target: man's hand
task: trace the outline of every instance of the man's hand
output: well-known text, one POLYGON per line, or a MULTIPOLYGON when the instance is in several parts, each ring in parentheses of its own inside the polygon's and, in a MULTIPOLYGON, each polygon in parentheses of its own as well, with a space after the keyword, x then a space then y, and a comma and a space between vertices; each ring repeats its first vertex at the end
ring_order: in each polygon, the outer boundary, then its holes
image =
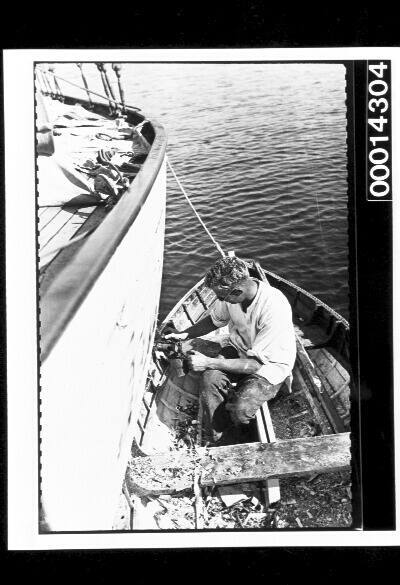
POLYGON ((176 341, 181 341, 185 340, 188 336, 188 333, 184 332, 181 332, 176 329, 172 322, 169 322, 165 327, 161 335, 161 339, 164 340, 169 341, 167 340, 176 341))
POLYGON ((195 351, 191 351, 191 352, 187 354, 187 362, 190 370, 196 371, 200 372, 205 370, 210 366, 213 359, 206 356, 200 353, 195 351))
POLYGON ((210 316, 207 316, 195 324, 188 328, 184 331, 180 332, 176 330, 172 322, 169 322, 164 329, 162 337, 166 340, 178 341, 182 341, 188 339, 192 339, 197 337, 201 337, 217 329, 217 326, 213 322, 210 316))
POLYGON ((177 341, 181 340, 182 341, 187 339, 188 335, 188 333, 186 332, 178 333, 180 332, 172 332, 163 336, 164 339, 167 340, 177 341))

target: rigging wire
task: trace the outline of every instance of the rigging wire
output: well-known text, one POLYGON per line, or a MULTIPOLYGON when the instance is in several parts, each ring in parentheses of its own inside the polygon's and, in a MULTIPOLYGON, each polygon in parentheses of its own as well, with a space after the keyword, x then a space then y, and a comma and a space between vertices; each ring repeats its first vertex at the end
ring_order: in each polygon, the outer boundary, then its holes
POLYGON ((215 246, 222 257, 225 257, 226 255, 222 248, 214 238, 190 200, 187 194, 175 172, 171 165, 170 160, 169 162, 169 157, 166 157, 166 162, 180 189, 198 220, 212 241, 215 246))
POLYGON ((59 80, 67 83, 85 92, 88 92, 107 101, 113 102, 116 105, 124 107, 128 107, 135 110, 140 111, 141 111, 141 109, 136 107, 130 106, 126 106, 122 103, 121 102, 103 95, 92 90, 83 87, 64 78, 59 76, 54 73, 52 73, 53 77, 59 80))

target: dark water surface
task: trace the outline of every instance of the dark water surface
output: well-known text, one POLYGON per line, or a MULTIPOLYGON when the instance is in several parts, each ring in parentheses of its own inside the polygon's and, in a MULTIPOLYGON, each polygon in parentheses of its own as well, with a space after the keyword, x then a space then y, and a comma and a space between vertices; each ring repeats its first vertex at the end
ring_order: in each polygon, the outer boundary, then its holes
MULTIPOLYGON (((129 104, 140 107, 149 117, 155 117, 167 130, 170 161, 207 226, 225 250, 234 250, 238 256, 258 259, 264 267, 292 281, 320 298, 344 316, 348 316, 347 182, 345 84, 345 67, 335 64, 194 64, 132 64, 123 66, 123 80, 129 104)), ((164 269, 160 313, 162 318, 218 257, 217 252, 180 193, 172 176, 168 173, 168 192, 164 269)), ((96 69, 92 76, 97 79, 98 73, 96 69)))

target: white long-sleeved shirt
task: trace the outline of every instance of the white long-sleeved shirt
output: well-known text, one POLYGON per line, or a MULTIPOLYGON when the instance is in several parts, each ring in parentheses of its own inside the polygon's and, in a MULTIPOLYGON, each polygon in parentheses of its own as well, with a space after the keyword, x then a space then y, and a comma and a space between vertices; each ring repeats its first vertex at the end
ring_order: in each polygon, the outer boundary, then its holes
POLYGON ((265 378, 272 384, 277 384, 284 381, 291 372, 296 358, 296 344, 290 304, 282 292, 267 283, 257 281, 258 289, 255 297, 245 312, 240 303, 232 304, 217 300, 211 311, 210 316, 214 324, 219 328, 229 324, 229 343, 236 348, 241 358, 255 357, 263 364, 256 373, 265 378))

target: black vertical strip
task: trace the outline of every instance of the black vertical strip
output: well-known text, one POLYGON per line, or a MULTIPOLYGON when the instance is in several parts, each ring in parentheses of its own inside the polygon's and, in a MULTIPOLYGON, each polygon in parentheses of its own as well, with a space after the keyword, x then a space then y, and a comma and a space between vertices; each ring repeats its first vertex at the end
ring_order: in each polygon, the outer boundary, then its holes
MULTIPOLYGON (((5 255, 6 251, 5 212, 5 128, 4 94, 3 92, 0 97, 0 116, 4 142, 0 142, 0 173, 4 196, 0 198, 0 240, 1 244, 0 263, 1 284, 0 291, 1 304, 0 307, 1 318, 0 329, 0 363, 2 374, 0 378, 0 392, 3 408, 0 409, 0 482, 1 506, 2 514, 0 514, 0 534, 3 538, 3 543, 7 544, 7 538, 6 534, 8 522, 7 493, 7 486, 8 452, 9 447, 8 440, 8 427, 9 423, 7 413, 8 413, 7 392, 7 355, 6 344, 7 340, 6 329, 6 272, 5 255)), ((3 71, 0 66, 0 86, 3 87, 3 71)))
POLYGON ((375 202, 367 200, 367 93, 367 62, 355 62, 354 72, 355 190, 354 207, 356 238, 356 273, 352 277, 352 286, 356 278, 358 339, 361 429, 361 469, 363 524, 364 530, 395 530, 394 440, 393 385, 392 239, 392 203, 388 201, 375 202))
POLYGON ((355 77, 354 73, 355 63, 346 63, 346 95, 347 129, 348 211, 349 282, 350 300, 349 312, 350 318, 350 352, 351 374, 350 382, 351 402, 351 435, 352 489, 352 524, 354 528, 362 527, 362 494, 361 471, 360 412, 359 379, 358 342, 357 306, 357 267, 355 193, 356 184, 355 163, 355 118, 354 89, 355 77))

